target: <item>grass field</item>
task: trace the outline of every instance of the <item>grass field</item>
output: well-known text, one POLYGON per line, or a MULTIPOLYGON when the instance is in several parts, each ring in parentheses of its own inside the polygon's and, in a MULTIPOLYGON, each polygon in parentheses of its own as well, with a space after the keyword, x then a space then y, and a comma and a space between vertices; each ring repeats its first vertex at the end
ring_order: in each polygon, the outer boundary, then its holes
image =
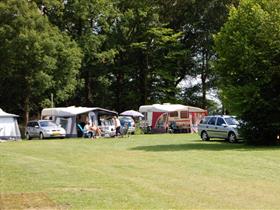
POLYGON ((249 147, 242 144, 230 144, 224 141, 218 141, 202 142, 197 135, 185 134, 164 134, 162 135, 136 135, 125 138, 88 140, 84 139, 48 140, 36 140, 16 142, 0 143, 0 209, 139 209, 275 209, 280 209, 280 147, 260 148, 249 147))

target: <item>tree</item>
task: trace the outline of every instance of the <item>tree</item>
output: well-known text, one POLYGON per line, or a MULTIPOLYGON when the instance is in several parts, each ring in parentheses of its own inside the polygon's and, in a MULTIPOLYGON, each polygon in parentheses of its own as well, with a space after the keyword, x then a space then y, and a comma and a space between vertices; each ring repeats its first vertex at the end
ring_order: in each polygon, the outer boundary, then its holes
MULTIPOLYGON (((109 86, 111 83, 110 73, 108 70, 107 66, 112 63, 117 52, 113 47, 106 45, 108 38, 108 34, 115 23, 116 12, 111 1, 97 0, 76 0, 70 1, 50 0, 44 1, 40 0, 36 0, 38 7, 49 19, 52 23, 59 27, 61 31, 66 33, 74 39, 81 49, 83 54, 83 58, 79 76, 84 81, 70 101, 77 104, 89 106, 106 106, 110 108, 114 108, 109 100, 104 100, 104 98, 112 98, 112 94, 109 86)), ((69 101, 64 103, 69 103, 69 101)))
POLYGON ((178 90, 177 85, 185 76, 186 68, 181 67, 188 61, 189 55, 188 49, 185 49, 181 42, 182 34, 173 30, 172 28, 166 27, 166 24, 161 22, 159 16, 159 6, 156 2, 146 0, 132 1, 123 0, 121 1, 116 1, 116 7, 119 13, 116 25, 112 27, 113 31, 111 35, 111 45, 114 45, 118 52, 116 56, 115 61, 111 68, 113 73, 112 84, 115 95, 114 99, 117 110, 122 110, 131 107, 138 108, 140 104, 161 103, 166 101, 173 102, 177 101, 176 96, 178 90))
POLYGON ((247 142, 253 144, 276 144, 279 133, 280 120, 280 111, 279 107, 280 101, 280 41, 280 6, 278 0, 242 0, 238 8, 234 7, 231 8, 229 19, 220 32, 216 35, 215 40, 216 48, 219 58, 216 67, 225 104, 232 112, 237 114, 244 122, 242 133, 247 142))
MULTIPOLYGON (((191 60, 186 67, 187 76, 196 78, 200 78, 200 86, 197 86, 192 90, 196 90, 201 99, 199 99, 200 103, 198 105, 204 108, 209 106, 206 96, 209 91, 215 87, 213 69, 211 64, 216 58, 216 54, 213 48, 213 34, 217 33, 226 20, 228 13, 228 6, 232 4, 238 4, 239 0, 211 0, 189 1, 179 0, 175 1, 161 0, 157 0, 160 4, 162 8, 161 13, 162 13, 161 18, 169 24, 167 25, 176 31, 181 31, 183 34, 183 41, 185 48, 189 50, 190 54, 191 60)), ((187 93, 193 91, 188 88, 183 91, 187 93)))
POLYGON ((72 95, 76 87, 79 82, 76 78, 81 62, 81 53, 75 42, 71 41, 67 35, 62 33, 55 27, 50 24, 47 18, 43 16, 34 3, 29 1, 5 0, 0 3, 0 77, 1 87, 0 92, 1 100, 1 106, 17 112, 24 113, 25 123, 29 118, 29 112, 37 112, 46 105, 50 106, 50 95, 54 93, 55 102, 64 101, 72 95))

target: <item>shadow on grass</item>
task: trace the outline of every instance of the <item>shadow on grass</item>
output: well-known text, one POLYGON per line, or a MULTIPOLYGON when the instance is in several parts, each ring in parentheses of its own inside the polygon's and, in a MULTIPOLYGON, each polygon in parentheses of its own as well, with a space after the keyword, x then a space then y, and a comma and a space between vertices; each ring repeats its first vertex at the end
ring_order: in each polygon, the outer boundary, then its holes
POLYGON ((216 140, 212 140, 209 142, 203 142, 194 140, 190 142, 185 144, 166 144, 158 145, 142 146, 138 146, 130 149, 133 150, 140 150, 150 152, 154 152, 175 151, 181 151, 196 150, 217 151, 229 150, 248 151, 254 151, 275 150, 279 150, 280 148, 279 146, 269 147, 259 147, 249 146, 242 143, 231 144, 226 141, 216 140))

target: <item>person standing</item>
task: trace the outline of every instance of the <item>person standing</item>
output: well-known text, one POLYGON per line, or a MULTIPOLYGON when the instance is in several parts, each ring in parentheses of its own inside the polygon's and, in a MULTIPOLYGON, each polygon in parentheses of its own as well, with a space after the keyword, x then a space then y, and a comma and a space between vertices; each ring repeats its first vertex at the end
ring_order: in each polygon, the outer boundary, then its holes
POLYGON ((121 135, 121 131, 120 128, 121 130, 121 125, 120 121, 117 116, 114 116, 114 119, 116 131, 116 136, 117 136, 121 135))

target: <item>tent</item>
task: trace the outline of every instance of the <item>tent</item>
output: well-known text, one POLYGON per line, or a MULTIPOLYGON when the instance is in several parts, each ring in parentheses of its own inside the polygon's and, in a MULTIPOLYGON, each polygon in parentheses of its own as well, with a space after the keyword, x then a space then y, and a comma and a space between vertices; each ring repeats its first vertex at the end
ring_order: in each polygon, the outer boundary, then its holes
POLYGON ((69 137, 75 137, 79 136, 79 131, 77 128, 77 124, 84 124, 86 120, 88 120, 93 123, 100 126, 101 124, 101 118, 108 117, 117 116, 118 114, 117 112, 97 107, 79 107, 72 106, 68 107, 64 107, 48 108, 43 109, 41 113, 41 118, 44 119, 51 119, 55 121, 56 123, 61 125, 66 131, 66 136, 69 137))
POLYGON ((167 103, 163 104, 144 105, 139 107, 139 112, 143 113, 145 117, 144 118, 143 127, 149 128, 149 132, 156 133, 168 132, 168 127, 173 127, 174 132, 197 132, 197 126, 199 122, 203 116, 207 115, 207 110, 202 109, 197 107, 190 106, 186 106, 181 104, 174 104, 167 103))
POLYGON ((0 139, 9 140, 16 140, 21 139, 21 136, 17 120, 17 118, 20 116, 16 115, 7 113, 0 109, 0 139))

